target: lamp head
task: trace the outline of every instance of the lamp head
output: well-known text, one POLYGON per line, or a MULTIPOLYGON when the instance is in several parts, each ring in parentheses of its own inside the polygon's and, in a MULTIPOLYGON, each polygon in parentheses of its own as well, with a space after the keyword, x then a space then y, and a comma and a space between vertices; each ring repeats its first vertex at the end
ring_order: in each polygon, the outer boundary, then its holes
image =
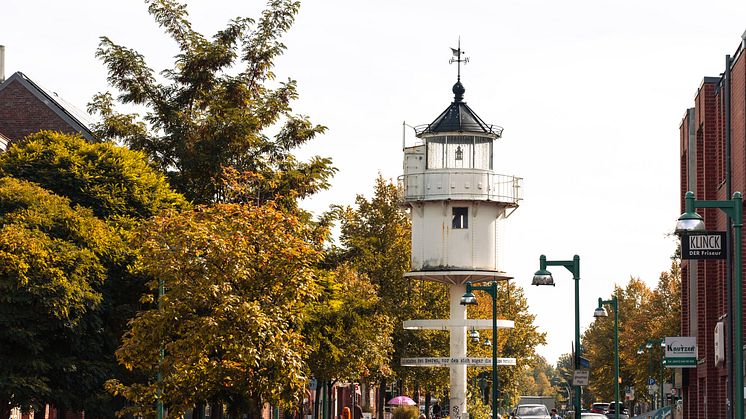
POLYGON ((479 331, 478 333, 475 328, 472 328, 471 332, 469 334, 469 338, 470 338, 472 342, 478 343, 480 339, 479 331))
POLYGON ((645 346, 647 349, 651 349, 653 345, 652 342, 648 341, 645 346))
POLYGON ((594 310, 594 317, 598 318, 599 317, 608 317, 608 314, 605 308, 603 307, 599 307, 594 310))
POLYGON ((705 231, 705 225, 703 220, 701 216, 695 212, 684 212, 678 219, 675 229, 675 234, 679 235, 690 232, 705 231))
POLYGON ((492 345, 491 341, 487 338, 486 337, 483 343, 483 346, 486 347, 491 347, 492 345))
POLYGON ((551 272, 545 269, 541 269, 536 271, 533 277, 532 284, 537 286, 542 285, 548 285, 555 286, 551 272))
POLYGON ((661 347, 664 348, 666 347, 665 340, 666 339, 663 339, 660 344, 661 347))
POLYGON ((476 305, 477 301, 475 296, 471 291, 467 292, 461 297, 460 302, 461 305, 476 305))
POLYGON ((637 349, 636 353, 639 355, 643 354, 644 352, 644 351, 641 347, 637 349))

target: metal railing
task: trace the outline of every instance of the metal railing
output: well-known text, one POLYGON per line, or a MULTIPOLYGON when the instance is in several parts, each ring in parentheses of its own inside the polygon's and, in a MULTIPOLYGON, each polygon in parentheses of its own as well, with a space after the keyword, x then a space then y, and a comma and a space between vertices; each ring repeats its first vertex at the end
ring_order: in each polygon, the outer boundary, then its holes
POLYGON ((503 203, 509 206, 517 206, 522 197, 522 178, 508 175, 495 174, 490 171, 477 169, 465 170, 457 170, 439 169, 403 175, 398 178, 401 201, 419 201, 457 199, 494 201, 503 203))

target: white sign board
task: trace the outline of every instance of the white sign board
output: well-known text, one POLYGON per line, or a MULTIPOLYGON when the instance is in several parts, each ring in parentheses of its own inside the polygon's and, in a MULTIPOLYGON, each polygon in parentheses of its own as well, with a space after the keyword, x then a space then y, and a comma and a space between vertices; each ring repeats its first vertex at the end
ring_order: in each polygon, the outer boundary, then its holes
POLYGON ((648 394, 653 395, 657 394, 659 387, 657 384, 651 384, 653 385, 648 385, 648 394))
MULTIPOLYGON (((423 357, 419 358, 401 358, 401 366, 434 367, 446 367, 452 365, 487 366, 492 366, 492 358, 458 357, 423 357)), ((512 366, 516 365, 516 358, 496 358, 497 366, 512 366)))
POLYGON ((664 363, 667 368, 692 368, 697 366, 697 355, 696 337, 665 337, 665 356, 664 363))
POLYGON ((574 386, 587 386, 589 382, 589 370, 574 370, 573 383, 574 386))

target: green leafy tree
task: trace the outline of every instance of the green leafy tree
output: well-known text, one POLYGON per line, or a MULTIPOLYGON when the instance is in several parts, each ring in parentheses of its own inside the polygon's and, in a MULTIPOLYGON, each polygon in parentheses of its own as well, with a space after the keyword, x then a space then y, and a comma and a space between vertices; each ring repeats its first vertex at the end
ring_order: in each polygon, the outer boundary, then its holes
MULTIPOLYGON (((156 217, 144 226, 134 244, 142 251, 137 267, 153 279, 148 285, 152 292, 144 296, 144 303, 152 303, 160 279, 165 285, 165 293, 158 305, 143 311, 131 322, 117 357, 127 368, 144 372, 150 378, 159 370, 162 375, 163 400, 172 415, 177 415, 206 399, 216 406, 226 405, 233 416, 244 412, 257 419, 265 402, 286 407, 295 404, 306 379, 304 358, 308 352, 301 334, 303 314, 317 291, 314 267, 318 263, 321 238, 301 220, 271 205, 257 206, 230 204, 217 204, 181 214, 172 213, 156 217), (158 356, 162 348, 165 354, 161 363, 158 356)), ((114 380, 107 387, 135 404, 124 412, 151 416, 158 381, 152 380, 128 385, 114 380)))
POLYGON ((56 194, 70 199, 73 205, 79 205, 90 209, 99 218, 113 220, 122 225, 130 225, 134 220, 145 219, 157 214, 166 209, 186 209, 188 205, 184 197, 172 190, 164 176, 150 166, 144 153, 129 150, 110 143, 91 143, 78 136, 48 131, 43 131, 29 136, 0 155, 0 174, 31 181, 56 194))
MULTIPOLYGON (((370 382, 381 374, 388 373, 388 361, 391 350, 389 319, 377 310, 379 303, 376 287, 348 266, 343 265, 320 278, 320 287, 322 291, 318 298, 310 307, 308 318, 304 323, 304 337, 309 346, 308 364, 313 377, 322 384, 331 383, 337 380, 370 382)), ((317 396, 321 394, 322 386, 317 386, 317 396)), ((316 397, 317 403, 322 397, 316 397)))
POLYGON ((290 104, 298 96, 296 82, 290 79, 272 88, 274 60, 286 49, 280 38, 289 30, 299 9, 299 1, 270 0, 260 19, 236 18, 210 39, 195 31, 189 21, 185 5, 172 0, 147 0, 148 10, 154 19, 177 44, 180 50, 173 67, 163 71, 159 80, 140 53, 102 37, 96 54, 107 66, 109 83, 120 92, 116 99, 109 93, 97 94, 88 109, 99 114, 103 121, 96 129, 97 138, 122 140, 132 148, 146 153, 170 179, 172 185, 192 202, 203 203, 232 201, 251 202, 278 201, 289 207, 296 207, 296 201, 327 187, 334 170, 327 158, 314 157, 308 162, 299 162, 291 152, 326 130, 323 126, 313 125, 307 117, 293 114, 290 104), (117 113, 116 102, 143 108, 145 115, 117 113), (272 138, 264 132, 271 129, 277 133, 272 138))
POLYGON ((164 176, 150 166, 144 154, 108 143, 90 143, 77 136, 47 131, 29 135, 23 142, 16 143, 0 156, 0 174, 31 182, 70 200, 71 205, 82 206, 114 229, 108 234, 115 235, 120 244, 109 248, 101 261, 106 269, 106 279, 98 290, 102 295, 103 301, 95 307, 97 321, 103 322, 92 329, 89 338, 95 342, 90 348, 101 348, 97 353, 84 345, 77 356, 93 359, 94 355, 98 356, 95 375, 81 381, 73 375, 63 373, 51 379, 51 384, 65 387, 53 389, 52 393, 56 395, 71 393, 90 395, 84 402, 57 402, 58 407, 74 405, 91 417, 110 417, 119 406, 103 388, 103 379, 115 376, 123 377, 124 371, 117 367, 114 351, 118 348, 127 322, 139 307, 139 298, 145 290, 145 277, 128 272, 128 267, 135 259, 136 249, 126 246, 123 241, 140 222, 167 209, 183 210, 189 206, 185 199, 170 188, 164 176))
MULTIPOLYGON (((83 410, 100 392, 103 381, 111 371, 107 362, 106 338, 102 327, 104 323, 101 307, 104 300, 103 290, 107 275, 107 267, 120 255, 123 244, 118 235, 105 223, 94 216, 91 210, 71 205, 68 199, 53 194, 29 182, 6 177, 0 179, 0 299, 0 383, 0 417, 8 417, 10 407, 40 407, 49 401, 62 408, 83 410)), ((96 410, 91 405, 92 417, 96 416, 96 410)))
POLYGON ((380 175, 376 180, 372 197, 368 199, 361 195, 356 198, 355 207, 337 208, 337 214, 341 222, 340 235, 341 248, 335 257, 339 260, 345 260, 370 279, 377 287, 380 300, 378 310, 390 319, 388 327, 393 337, 393 355, 390 360, 390 368, 398 379, 402 380, 402 390, 413 393, 421 388, 444 395, 448 382, 448 370, 443 368, 434 369, 402 367, 400 361, 402 357, 431 356, 448 356, 448 333, 440 331, 418 331, 404 330, 401 326, 404 320, 423 318, 448 318, 448 296, 447 285, 406 279, 403 275, 410 270, 411 239, 410 224, 407 212, 399 206, 399 191, 396 185, 385 180, 380 175))
MULTIPOLYGON (((536 347, 546 343, 546 334, 539 331, 534 324, 535 316, 529 312, 528 304, 522 287, 506 282, 498 283, 498 304, 497 308, 498 318, 513 320, 515 324, 513 329, 500 330, 498 338, 498 356, 516 358, 516 366, 498 368, 498 388, 501 408, 505 409, 516 404, 521 395, 537 395, 527 393, 550 393, 551 385, 548 381, 547 373, 551 374, 551 367, 547 365, 545 360, 534 351, 536 347)), ((485 319, 492 317, 492 297, 484 293, 475 293, 479 304, 469 307, 469 317, 485 319)), ((474 356, 491 357, 492 353, 491 348, 471 342, 468 349, 474 356)), ((491 369, 471 368, 467 373, 476 375, 482 370, 486 371, 491 369)))

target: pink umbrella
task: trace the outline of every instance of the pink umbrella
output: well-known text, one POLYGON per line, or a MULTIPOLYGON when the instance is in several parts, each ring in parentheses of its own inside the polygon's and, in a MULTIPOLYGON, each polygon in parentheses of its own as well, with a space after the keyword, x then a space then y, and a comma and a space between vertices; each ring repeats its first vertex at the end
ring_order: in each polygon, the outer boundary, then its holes
POLYGON ((410 406, 418 404, 410 398, 406 396, 398 396, 389 400, 387 404, 392 405, 402 406, 403 405, 408 405, 410 406))

